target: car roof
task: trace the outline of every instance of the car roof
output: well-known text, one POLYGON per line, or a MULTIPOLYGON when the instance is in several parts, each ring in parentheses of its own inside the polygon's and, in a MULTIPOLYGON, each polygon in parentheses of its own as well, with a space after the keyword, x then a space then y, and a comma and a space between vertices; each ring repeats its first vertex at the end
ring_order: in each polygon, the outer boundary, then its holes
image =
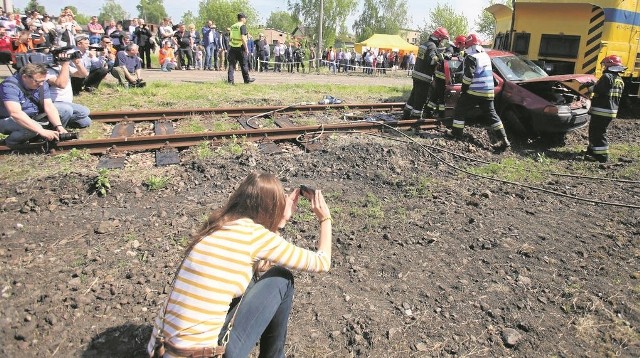
POLYGON ((489 49, 491 50, 486 50, 487 54, 492 58, 497 57, 518 56, 516 54, 511 52, 501 50, 489 49))

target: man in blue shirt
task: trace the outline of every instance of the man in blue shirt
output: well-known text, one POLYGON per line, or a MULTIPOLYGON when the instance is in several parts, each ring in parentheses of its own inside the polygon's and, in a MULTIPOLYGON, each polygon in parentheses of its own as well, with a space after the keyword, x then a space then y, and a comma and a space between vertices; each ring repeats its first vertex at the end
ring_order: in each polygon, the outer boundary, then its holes
POLYGON ((58 112, 51 99, 48 82, 46 84, 47 68, 42 64, 27 64, 12 76, 6 78, 0 85, 0 132, 9 135, 5 140, 7 146, 14 147, 24 143, 38 135, 48 141, 59 140, 59 134, 67 132, 62 123, 58 112))
POLYGON ((131 87, 143 87, 142 74, 142 65, 141 60, 138 56, 138 46, 134 44, 128 44, 124 50, 117 53, 115 65, 112 70, 112 74, 119 82, 122 85, 126 88, 131 87))

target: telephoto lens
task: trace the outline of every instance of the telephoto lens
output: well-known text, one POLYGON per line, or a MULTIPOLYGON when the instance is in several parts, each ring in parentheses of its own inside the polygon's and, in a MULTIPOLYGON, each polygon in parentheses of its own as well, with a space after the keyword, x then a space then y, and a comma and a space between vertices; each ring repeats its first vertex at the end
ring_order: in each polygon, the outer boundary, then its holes
POLYGON ((69 132, 67 133, 60 133, 59 136, 59 141, 66 141, 76 139, 78 139, 78 133, 76 132, 69 132))

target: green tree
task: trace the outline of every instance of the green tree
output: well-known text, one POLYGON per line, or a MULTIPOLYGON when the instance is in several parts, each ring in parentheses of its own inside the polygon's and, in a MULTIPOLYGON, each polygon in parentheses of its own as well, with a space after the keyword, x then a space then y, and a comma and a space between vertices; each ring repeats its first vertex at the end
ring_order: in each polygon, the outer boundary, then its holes
POLYGON ((406 26, 408 15, 407 0, 365 0, 364 4, 363 11, 356 21, 354 22, 353 29, 356 35, 356 41, 361 41, 368 38, 375 33, 390 34, 398 34, 400 29, 406 26))
POLYGON ((162 0, 140 0, 139 4, 136 7, 139 13, 138 17, 144 19, 146 23, 159 24, 162 20, 162 19, 168 16, 162 0))
POLYGON ((36 10, 41 14, 47 13, 46 12, 45 7, 39 4, 40 3, 36 0, 30 0, 25 7, 25 12, 30 12, 28 11, 36 10))
POLYGON ((189 10, 182 15, 181 21, 180 23, 184 24, 187 26, 192 23, 197 26, 198 24, 198 20, 196 16, 189 10))
POLYGON ((271 13, 269 17, 266 21, 265 27, 280 30, 287 32, 292 32, 298 24, 297 20, 291 13, 284 11, 277 11, 271 13))
POLYGON ((458 13, 449 5, 441 5, 439 2, 436 7, 430 12, 429 19, 420 30, 421 32, 420 39, 420 43, 425 43, 436 28, 443 27, 447 29, 451 38, 455 38, 457 35, 464 34, 468 34, 469 30, 468 21, 465 16, 458 13))
POLYGON ((100 9, 98 17, 100 22, 103 22, 112 20, 118 21, 128 19, 130 18, 130 14, 119 4, 114 0, 105 0, 104 5, 100 9))
MULTIPOLYGON (((323 47, 333 46, 336 39, 336 35, 338 31, 346 28, 346 19, 355 11, 358 4, 358 0, 324 0, 323 5, 323 19, 322 28, 323 40, 322 38, 323 47)), ((288 6, 294 16, 300 19, 300 21, 308 30, 307 35, 311 37, 313 42, 318 42, 318 27, 320 16, 320 0, 289 0, 288 6)))
MULTIPOLYGON (((485 10, 478 16, 475 22, 475 27, 477 28, 477 32, 487 38, 493 39, 495 36, 496 23, 495 19, 492 14, 485 10)), ((488 7, 495 4, 500 4, 505 5, 512 8, 512 0, 490 0, 488 7)))
POLYGON ((249 0, 201 0, 199 4, 198 16, 195 24, 202 26, 209 20, 213 21, 219 30, 223 30, 237 22, 237 14, 241 12, 247 16, 247 26, 250 33, 257 28, 257 22, 259 18, 257 11, 251 5, 249 0))

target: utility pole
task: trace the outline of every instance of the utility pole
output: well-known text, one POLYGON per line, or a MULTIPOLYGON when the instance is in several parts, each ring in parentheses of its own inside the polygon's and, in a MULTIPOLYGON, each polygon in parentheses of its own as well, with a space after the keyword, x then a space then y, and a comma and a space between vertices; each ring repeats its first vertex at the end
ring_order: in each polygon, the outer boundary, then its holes
POLYGON ((320 9, 319 22, 318 39, 317 50, 316 59, 317 63, 316 68, 318 73, 320 70, 320 65, 322 58, 322 50, 323 28, 323 19, 324 1, 320 0, 320 9))
POLYGON ((13 1, 11 0, 3 0, 3 9, 7 12, 13 12, 13 1))

